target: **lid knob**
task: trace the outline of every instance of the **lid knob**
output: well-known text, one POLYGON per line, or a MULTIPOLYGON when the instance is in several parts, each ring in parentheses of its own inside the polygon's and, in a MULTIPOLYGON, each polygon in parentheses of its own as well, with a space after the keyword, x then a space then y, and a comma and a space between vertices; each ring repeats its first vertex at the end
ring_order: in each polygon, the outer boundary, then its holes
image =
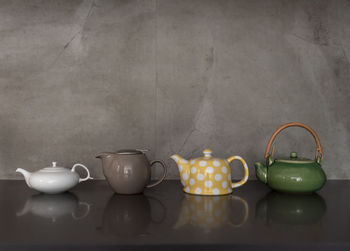
POLYGON ((299 158, 298 157, 296 152, 291 152, 290 154, 290 158, 293 159, 299 158))
POLYGON ((212 151, 209 149, 205 149, 203 152, 204 156, 207 157, 211 157, 212 151))
POLYGON ((56 167, 57 162, 52 162, 52 167, 56 167))

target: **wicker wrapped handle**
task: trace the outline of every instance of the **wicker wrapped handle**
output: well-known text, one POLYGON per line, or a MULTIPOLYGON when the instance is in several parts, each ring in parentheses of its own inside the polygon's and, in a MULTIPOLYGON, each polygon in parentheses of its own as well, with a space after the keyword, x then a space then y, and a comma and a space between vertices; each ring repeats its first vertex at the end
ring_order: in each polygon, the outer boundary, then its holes
POLYGON ((273 143, 276 137, 280 132, 286 128, 295 126, 303 128, 310 132, 314 138, 316 143, 316 147, 315 158, 316 160, 320 155, 321 161, 323 158, 323 153, 319 138, 316 133, 312 128, 305 124, 297 122, 291 122, 293 123, 288 123, 284 125, 283 125, 274 132, 269 141, 265 152, 265 158, 268 158, 270 155, 270 150, 273 143))

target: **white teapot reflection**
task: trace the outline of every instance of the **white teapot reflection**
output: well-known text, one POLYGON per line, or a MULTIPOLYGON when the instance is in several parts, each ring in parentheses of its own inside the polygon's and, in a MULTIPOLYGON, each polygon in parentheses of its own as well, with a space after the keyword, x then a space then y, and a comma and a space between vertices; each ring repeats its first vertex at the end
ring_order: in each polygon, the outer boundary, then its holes
POLYGON ((48 219, 52 219, 52 222, 56 222, 57 219, 67 215, 71 215, 74 220, 84 219, 89 213, 90 209, 90 204, 84 202, 80 202, 77 197, 73 193, 64 193, 55 195, 41 194, 34 195, 28 198, 22 210, 17 212, 16 215, 19 217, 26 215, 30 213, 37 216, 48 219))
POLYGON ((227 224, 236 227, 240 227, 245 224, 248 218, 249 214, 249 207, 247 202, 243 199, 237 196, 230 195, 213 197, 209 196, 198 196, 186 194, 184 198, 183 198, 179 217, 176 224, 174 228, 179 228, 189 224, 193 226, 202 228, 206 232, 211 232, 211 230, 216 228, 221 227, 227 224), (236 217, 234 212, 238 206, 236 207, 234 202, 240 203, 243 207, 243 218, 240 223, 233 223, 232 219, 236 217))

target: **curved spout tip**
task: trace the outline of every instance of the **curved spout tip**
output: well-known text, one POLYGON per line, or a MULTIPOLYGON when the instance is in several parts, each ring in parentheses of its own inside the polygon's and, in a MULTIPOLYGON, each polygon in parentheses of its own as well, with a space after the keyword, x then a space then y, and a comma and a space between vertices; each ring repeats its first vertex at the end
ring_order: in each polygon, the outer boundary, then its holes
POLYGON ((28 172, 29 174, 29 172, 21 168, 17 168, 15 172, 17 172, 23 174, 25 176, 28 172))
POLYGON ((187 163, 188 161, 180 156, 181 155, 175 154, 169 157, 172 159, 177 163, 179 163, 181 161, 183 163, 187 163))
POLYGON ((184 172, 185 174, 186 172, 188 177, 190 170, 189 161, 183 158, 177 154, 175 154, 170 157, 170 158, 174 160, 176 163, 178 167, 178 169, 180 176, 181 183, 185 186, 187 186, 189 180, 187 179, 183 179, 184 175, 183 177, 184 172))
POLYGON ((169 157, 175 161, 179 160, 178 159, 177 155, 175 154, 169 157))
POLYGON ((21 168, 17 168, 16 171, 17 172, 22 174, 23 175, 28 186, 31 188, 32 186, 30 185, 29 178, 31 175, 31 173, 21 168))
POLYGON ((266 166, 260 163, 261 162, 257 162, 253 165, 255 165, 256 173, 256 177, 262 182, 266 184, 267 182, 267 170, 266 166))

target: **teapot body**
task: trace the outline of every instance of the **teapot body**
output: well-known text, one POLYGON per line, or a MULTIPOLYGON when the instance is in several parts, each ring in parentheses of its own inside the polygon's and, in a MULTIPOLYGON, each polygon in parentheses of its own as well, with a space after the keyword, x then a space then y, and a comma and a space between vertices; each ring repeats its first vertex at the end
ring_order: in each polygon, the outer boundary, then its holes
POLYGON ((29 178, 29 182, 32 188, 40 192, 51 194, 55 194, 64 192, 69 190, 75 186, 79 183, 79 175, 75 172, 70 171, 72 170, 67 169, 59 172, 42 171, 34 172, 29 178))
POLYGON ((102 159, 102 164, 103 172, 109 184, 114 191, 119 194, 137 194, 142 193, 145 188, 155 186, 161 183, 164 179, 166 177, 167 169, 166 165, 160 160, 155 160, 150 162, 142 150, 127 149, 125 150, 121 150, 115 153, 101 153, 96 157, 102 159), (151 166, 156 163, 160 163, 163 168, 163 175, 161 179, 154 183, 149 184, 151 176, 151 166))
POLYGON ((318 190, 322 188, 326 182, 326 176, 323 170, 319 164, 315 162, 301 164, 276 162, 267 168, 267 185, 271 188, 278 191, 292 193, 310 193, 318 190))
POLYGON ((192 194, 211 195, 223 195, 232 193, 231 180, 231 170, 228 162, 224 159, 215 158, 211 157, 204 157, 195 159, 189 161, 190 167, 189 176, 185 171, 179 172, 183 180, 188 180, 185 185, 183 189, 186 193, 192 194))
POLYGON ((183 184, 183 191, 190 194, 205 195, 223 195, 232 193, 232 189, 245 184, 248 179, 249 175, 248 167, 244 159, 239 156, 232 156, 227 159, 216 158, 211 156, 212 152, 209 148, 203 151, 204 156, 195 159, 187 160, 176 154, 170 157, 176 162, 178 166, 181 183, 183 184), (238 182, 232 183, 230 164, 234 160, 238 160, 243 164, 244 170, 244 178, 238 182))
POLYGON ((123 194, 137 194, 142 193, 147 184, 150 182, 151 172, 150 164, 148 159, 146 155, 144 154, 133 155, 129 154, 111 155, 104 158, 102 166, 103 168, 103 172, 109 184, 116 193, 123 194))
POLYGON ((43 193, 50 194, 56 194, 64 192, 69 190, 75 186, 79 183, 86 180, 93 179, 90 175, 88 168, 81 164, 76 164, 70 169, 65 168, 56 166, 56 162, 53 162, 51 167, 47 167, 40 170, 32 173, 25 170, 21 168, 17 168, 16 172, 21 173, 24 177, 26 182, 29 187, 43 193), (84 178, 80 178, 78 173, 74 170, 79 166, 82 167, 87 172, 87 176, 84 178))
POLYGON ((278 128, 272 135, 266 147, 265 154, 266 165, 259 162, 255 163, 257 179, 266 184, 271 188, 278 191, 297 194, 308 193, 314 192, 322 188, 326 182, 326 175, 321 167, 321 163, 323 158, 323 153, 319 137, 313 129, 307 125, 297 122, 285 124, 278 128), (300 127, 305 129, 313 135, 316 145, 315 158, 314 160, 306 158, 300 158, 296 152, 291 152, 289 158, 273 158, 274 150, 273 144, 277 135, 283 130, 290 127, 300 127))

